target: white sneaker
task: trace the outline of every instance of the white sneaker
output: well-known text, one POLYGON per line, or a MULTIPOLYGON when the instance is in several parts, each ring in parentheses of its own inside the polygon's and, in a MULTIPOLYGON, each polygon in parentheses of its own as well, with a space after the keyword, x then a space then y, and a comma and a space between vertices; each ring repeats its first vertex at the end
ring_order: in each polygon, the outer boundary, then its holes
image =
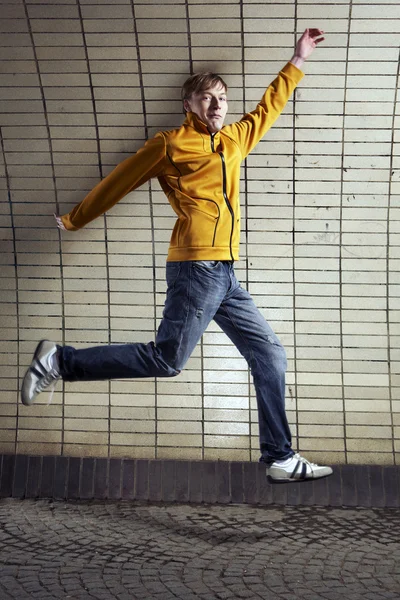
POLYGON ((298 482, 306 480, 316 479, 326 477, 332 474, 333 472, 332 468, 328 466, 321 466, 310 462, 297 453, 290 460, 282 461, 276 461, 269 466, 266 470, 267 475, 270 480, 276 482, 298 482))
POLYGON ((28 406, 32 404, 38 394, 48 388, 51 394, 48 404, 50 403, 53 395, 55 383, 62 377, 55 365, 54 359, 57 351, 57 345, 47 340, 42 340, 38 345, 35 351, 32 362, 24 377, 21 390, 21 399, 23 404, 28 406))

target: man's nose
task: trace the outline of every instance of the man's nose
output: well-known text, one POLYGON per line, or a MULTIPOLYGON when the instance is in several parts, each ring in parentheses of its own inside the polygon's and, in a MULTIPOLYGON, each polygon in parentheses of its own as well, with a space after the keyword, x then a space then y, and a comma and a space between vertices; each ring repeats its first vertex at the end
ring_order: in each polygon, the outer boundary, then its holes
POLYGON ((220 102, 219 98, 214 97, 212 100, 212 104, 211 102, 213 108, 220 108, 221 103, 220 102))

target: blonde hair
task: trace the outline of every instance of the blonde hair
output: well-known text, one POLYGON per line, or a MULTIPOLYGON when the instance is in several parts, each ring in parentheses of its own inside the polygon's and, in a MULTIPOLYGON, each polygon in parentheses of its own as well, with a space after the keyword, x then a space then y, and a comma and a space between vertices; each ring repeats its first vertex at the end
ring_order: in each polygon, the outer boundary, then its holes
POLYGON ((228 87, 222 77, 214 73, 210 72, 203 72, 190 76, 184 83, 182 87, 181 94, 182 101, 190 99, 192 94, 200 92, 219 85, 225 88, 225 91, 228 91, 228 87))

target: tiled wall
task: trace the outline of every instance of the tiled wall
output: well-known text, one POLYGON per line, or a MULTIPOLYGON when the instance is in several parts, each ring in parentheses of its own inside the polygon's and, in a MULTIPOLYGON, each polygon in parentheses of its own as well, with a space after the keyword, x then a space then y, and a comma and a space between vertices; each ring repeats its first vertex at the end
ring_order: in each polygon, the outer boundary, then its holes
POLYGON ((306 76, 276 125, 244 164, 242 174, 243 233, 238 275, 284 342, 289 356, 287 408, 297 447, 312 459, 340 463, 398 464, 400 443, 400 322, 398 309, 400 290, 400 187, 398 69, 400 9, 397 0, 276 1, 126 0, 0 0, 0 98, 1 190, 0 213, 1 312, 0 451, 4 453, 108 457, 258 460, 257 415, 255 397, 245 362, 215 324, 210 326, 182 374, 178 378, 61 384, 50 406, 45 395, 30 409, 18 403, 18 375, 23 374, 37 341, 43 337, 78 346, 153 340, 165 298, 164 265, 174 215, 155 180, 129 195, 107 214, 78 232, 58 232, 51 213, 67 211, 120 161, 138 149, 149 135, 181 124, 180 86, 190 72, 213 68, 228 81, 231 119, 254 107, 265 87, 291 56, 295 40, 305 27, 318 26, 326 31, 326 40, 305 65, 306 76))

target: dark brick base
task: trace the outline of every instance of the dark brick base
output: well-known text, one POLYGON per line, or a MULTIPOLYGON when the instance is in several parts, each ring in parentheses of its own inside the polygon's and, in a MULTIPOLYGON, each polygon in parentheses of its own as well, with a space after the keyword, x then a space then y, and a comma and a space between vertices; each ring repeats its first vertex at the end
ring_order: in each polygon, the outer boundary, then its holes
POLYGON ((335 506, 400 507, 400 466, 360 465, 339 465, 335 467, 333 476, 316 481, 288 484, 271 484, 266 480, 264 464, 241 462, 184 461, 166 460, 83 458, 55 456, 0 455, 0 497, 29 498, 138 500, 156 502, 230 503, 335 506))

